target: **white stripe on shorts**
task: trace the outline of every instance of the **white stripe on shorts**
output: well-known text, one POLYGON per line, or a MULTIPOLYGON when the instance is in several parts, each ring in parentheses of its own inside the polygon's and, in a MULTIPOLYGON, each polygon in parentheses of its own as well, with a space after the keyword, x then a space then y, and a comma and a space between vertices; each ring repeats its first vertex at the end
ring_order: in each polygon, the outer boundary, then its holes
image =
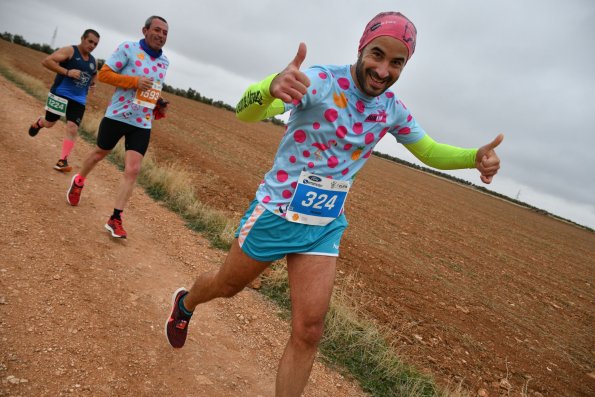
POLYGON ((239 234, 238 239, 239 246, 242 247, 243 244, 250 231, 257 220, 264 212, 266 210, 264 206, 263 207, 260 203, 256 205, 249 218, 244 224, 239 234))

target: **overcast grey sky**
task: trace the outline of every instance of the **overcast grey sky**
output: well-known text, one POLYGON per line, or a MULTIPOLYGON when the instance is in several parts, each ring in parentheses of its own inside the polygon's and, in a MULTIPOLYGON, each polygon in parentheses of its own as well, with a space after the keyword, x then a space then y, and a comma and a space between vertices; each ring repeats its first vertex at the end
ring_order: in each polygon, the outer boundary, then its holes
MULTIPOLYGON (((94 55, 105 60, 122 40, 141 39, 141 28, 148 15, 157 14, 168 20, 170 31, 165 50, 172 63, 165 82, 177 88, 192 88, 204 95, 234 106, 249 84, 283 68, 294 56, 300 40, 309 46, 304 67, 315 64, 346 64, 355 62, 359 38, 367 21, 379 12, 389 10, 401 11, 415 23, 418 33, 416 52, 393 89, 428 133, 437 141, 465 147, 476 147, 488 142, 502 131, 506 138, 498 150, 502 163, 502 170, 488 188, 595 229, 595 49, 595 0, 519 0, 361 1, 355 0, 295 1, 271 0, 198 2, 186 0, 129 2, 108 0, 97 2, 74 0, 1 0, 0 5, 0 30, 22 35, 27 41, 51 44, 53 32, 57 28, 54 47, 76 44, 84 28, 95 28, 102 36, 94 55)), ((376 149, 417 163, 415 159, 388 135, 376 149)), ((475 171, 467 170, 451 173, 482 186, 475 171)))

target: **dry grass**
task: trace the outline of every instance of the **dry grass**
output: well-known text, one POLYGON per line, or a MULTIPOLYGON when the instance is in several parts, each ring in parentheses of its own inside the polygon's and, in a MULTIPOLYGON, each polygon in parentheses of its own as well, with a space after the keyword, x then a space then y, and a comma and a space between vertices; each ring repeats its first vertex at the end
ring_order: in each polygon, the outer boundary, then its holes
MULTIPOLYGON (((350 371, 344 375, 354 377, 368 393, 374 396, 402 396, 417 397, 428 396, 451 397, 468 397, 469 395, 460 383, 439 388, 430 376, 421 373, 411 366, 403 362, 398 355, 396 347, 388 343, 389 329, 378 326, 368 319, 358 303, 363 293, 354 286, 353 278, 349 277, 339 284, 342 286, 334 290, 330 308, 325 321, 325 334, 320 347, 323 360, 331 365, 338 365, 350 371)), ((291 308, 288 288, 286 267, 282 261, 273 266, 272 271, 267 273, 263 283, 262 292, 285 309, 283 317, 289 317, 291 308)))

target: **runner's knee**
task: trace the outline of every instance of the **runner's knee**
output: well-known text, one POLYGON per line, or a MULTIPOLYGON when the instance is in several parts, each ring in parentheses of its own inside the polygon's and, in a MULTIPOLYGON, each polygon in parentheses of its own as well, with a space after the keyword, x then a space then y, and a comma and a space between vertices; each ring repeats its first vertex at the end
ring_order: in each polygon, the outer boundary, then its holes
POLYGON ((312 347, 317 347, 323 335, 324 329, 324 319, 317 321, 293 321, 291 334, 292 338, 302 344, 312 347))
POLYGON ((131 178, 136 178, 140 172, 141 167, 141 163, 139 162, 129 162, 131 163, 127 163, 124 171, 125 175, 131 178))

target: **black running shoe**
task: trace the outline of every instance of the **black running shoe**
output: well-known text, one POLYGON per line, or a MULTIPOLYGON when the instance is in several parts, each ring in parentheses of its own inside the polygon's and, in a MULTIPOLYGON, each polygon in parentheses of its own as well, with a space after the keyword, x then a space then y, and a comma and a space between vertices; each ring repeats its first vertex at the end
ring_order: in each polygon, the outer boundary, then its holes
POLYGON ((37 135, 41 128, 43 128, 43 127, 39 125, 39 123, 41 119, 41 117, 31 125, 28 131, 28 132, 31 137, 35 137, 37 135))
POLYGON ((179 300, 189 292, 185 288, 181 287, 174 292, 172 296, 172 311, 165 325, 165 333, 169 343, 174 348, 181 348, 184 346, 187 335, 187 328, 191 317, 182 312, 179 307, 179 300))

